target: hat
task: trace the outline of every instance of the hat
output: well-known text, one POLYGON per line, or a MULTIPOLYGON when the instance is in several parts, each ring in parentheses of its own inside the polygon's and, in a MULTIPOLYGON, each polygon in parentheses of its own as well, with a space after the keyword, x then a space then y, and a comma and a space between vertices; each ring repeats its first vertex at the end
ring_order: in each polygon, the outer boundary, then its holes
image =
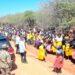
POLYGON ((3 48, 8 48, 8 45, 7 44, 3 44, 2 47, 3 48))

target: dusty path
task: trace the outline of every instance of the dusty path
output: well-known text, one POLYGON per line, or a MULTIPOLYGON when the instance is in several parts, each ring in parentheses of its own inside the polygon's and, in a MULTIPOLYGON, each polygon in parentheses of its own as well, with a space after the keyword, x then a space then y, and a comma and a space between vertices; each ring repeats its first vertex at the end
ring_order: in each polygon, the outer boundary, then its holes
MULTIPOLYGON (((35 51, 33 52, 32 52, 28 50, 28 49, 31 47, 27 46, 27 59, 28 63, 25 64, 21 63, 20 55, 16 55, 16 59, 17 69, 13 71, 12 70, 12 74, 18 75, 59 75, 55 73, 53 72, 52 71, 53 68, 48 66, 52 66, 52 63, 47 62, 43 62, 36 59, 34 55, 35 55, 34 52, 37 53, 35 51)), ((60 75, 73 75, 73 74, 67 71, 63 70, 62 73, 63 74, 59 74, 60 75)), ((15 42, 11 42, 12 45, 15 50, 15 47, 13 46, 15 46, 14 43, 15 42)), ((33 49, 32 47, 31 51, 33 49)))
MULTIPOLYGON (((69 72, 73 74, 71 75, 75 75, 75 64, 74 64, 69 60, 65 60, 64 58, 64 64, 63 69, 68 71, 69 72)), ((46 62, 47 61, 51 63, 54 63, 55 55, 49 54, 47 54, 46 58, 46 62)), ((31 52, 35 54, 33 55, 37 55, 38 51, 37 49, 30 45, 28 45, 27 49, 31 52)))

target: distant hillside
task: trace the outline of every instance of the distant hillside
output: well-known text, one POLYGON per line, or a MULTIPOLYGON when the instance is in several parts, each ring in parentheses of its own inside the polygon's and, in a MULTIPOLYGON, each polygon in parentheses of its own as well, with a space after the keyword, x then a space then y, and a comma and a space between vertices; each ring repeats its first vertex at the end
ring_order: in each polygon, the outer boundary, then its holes
POLYGON ((0 23, 1 27, 3 25, 15 25, 19 27, 28 28, 26 27, 30 28, 28 27, 32 28, 34 27, 35 24, 36 26, 36 21, 34 17, 37 16, 34 14, 36 13, 30 10, 28 11, 23 12, 25 13, 21 13, 13 15, 8 15, 0 18, 0 23))
POLYGON ((0 22, 7 23, 16 23, 24 19, 24 13, 20 13, 22 14, 11 15, 5 16, 0 18, 0 22))

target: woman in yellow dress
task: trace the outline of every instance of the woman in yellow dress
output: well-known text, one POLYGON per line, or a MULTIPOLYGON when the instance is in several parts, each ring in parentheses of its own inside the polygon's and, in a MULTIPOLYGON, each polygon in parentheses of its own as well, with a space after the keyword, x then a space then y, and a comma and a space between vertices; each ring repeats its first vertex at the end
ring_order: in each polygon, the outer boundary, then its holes
POLYGON ((46 51, 45 50, 43 41, 41 41, 41 45, 39 47, 38 58, 40 60, 45 60, 45 56, 46 52, 45 54, 46 51))

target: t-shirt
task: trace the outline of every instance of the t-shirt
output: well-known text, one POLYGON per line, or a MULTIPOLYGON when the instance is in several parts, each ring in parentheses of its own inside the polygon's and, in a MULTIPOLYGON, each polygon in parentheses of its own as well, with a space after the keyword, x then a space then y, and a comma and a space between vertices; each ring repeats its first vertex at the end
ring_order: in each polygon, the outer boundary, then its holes
POLYGON ((15 38, 16 44, 19 44, 20 38, 19 36, 16 36, 16 40, 15 38))
POLYGON ((25 48, 25 40, 20 40, 19 43, 19 51, 20 53, 24 53, 26 49, 25 48))

